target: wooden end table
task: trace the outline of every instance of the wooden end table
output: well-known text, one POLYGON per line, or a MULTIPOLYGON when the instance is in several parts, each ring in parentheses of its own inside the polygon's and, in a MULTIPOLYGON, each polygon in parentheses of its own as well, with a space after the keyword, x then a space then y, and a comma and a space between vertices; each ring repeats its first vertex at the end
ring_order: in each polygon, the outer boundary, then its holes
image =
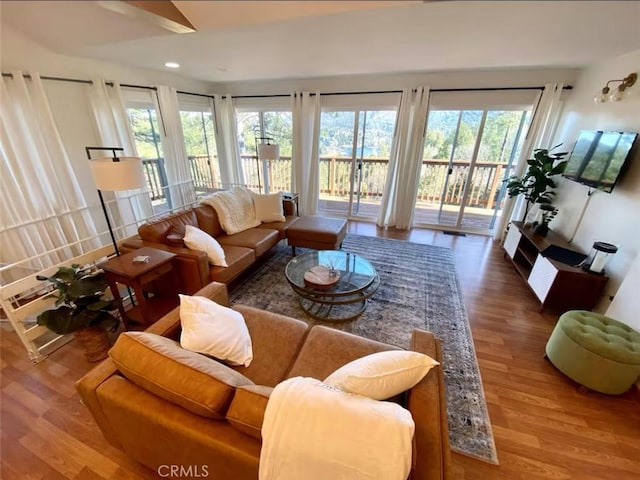
POLYGON ((135 296, 135 303, 133 307, 126 312, 121 302, 120 311, 125 327, 130 330, 130 322, 146 326, 152 324, 179 304, 178 289, 175 280, 173 259, 177 256, 173 253, 147 247, 142 248, 113 258, 98 266, 104 270, 108 282, 114 299, 121 300, 118 284, 125 285, 133 289, 135 296), (154 293, 145 292, 145 286, 162 278, 161 287, 154 293), (144 263, 134 263, 133 258, 139 256, 150 256, 149 262, 144 263))

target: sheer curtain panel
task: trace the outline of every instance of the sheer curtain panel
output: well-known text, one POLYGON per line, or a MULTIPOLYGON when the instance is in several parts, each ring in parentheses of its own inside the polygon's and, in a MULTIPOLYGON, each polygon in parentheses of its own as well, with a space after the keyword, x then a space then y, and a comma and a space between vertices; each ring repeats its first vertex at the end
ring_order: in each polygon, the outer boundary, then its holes
MULTIPOLYGON (((89 95, 101 143, 97 146, 124 148, 123 155, 138 157, 121 90, 119 83, 114 82, 113 87, 107 86, 103 78, 94 78, 89 90, 89 95)), ((137 233, 136 223, 154 215, 149 194, 143 188, 129 191, 113 192, 116 200, 117 209, 110 208, 110 212, 114 221, 116 235, 121 238, 137 233)), ((93 157, 112 155, 110 151, 94 151, 93 157)), ((107 200, 111 197, 111 192, 103 192, 107 200)))
MULTIPOLYGON (((561 100, 563 84, 546 84, 544 89, 539 96, 529 130, 521 151, 515 173, 516 176, 521 176, 527 167, 527 159, 531 158, 535 149, 544 148, 548 149, 552 147, 550 144, 556 129, 562 105, 561 100)), ((522 195, 514 198, 506 198, 499 227, 495 230, 495 238, 502 238, 508 223, 513 220, 520 220, 524 212, 525 204, 522 195)))
POLYGON ((168 193, 170 195, 172 208, 175 209, 192 204, 196 201, 196 195, 195 188, 191 174, 188 156, 186 151, 178 103, 177 89, 166 86, 158 86, 156 92, 158 119, 160 126, 160 133, 165 160, 165 166, 169 184, 168 193))
POLYGON ((400 229, 409 229, 412 224, 424 143, 424 137, 429 99, 429 88, 420 86, 415 92, 405 88, 402 94, 390 156, 388 171, 379 216, 377 222, 379 226, 394 226, 400 229))
POLYGON ((292 190, 300 194, 299 210, 301 215, 317 215, 319 192, 319 143, 320 121, 320 94, 316 93, 313 95, 307 92, 292 94, 293 141, 292 146, 293 178, 292 190))
MULTIPOLYGON (((0 105, 0 157, 1 164, 0 185, 0 202, 2 210, 0 216, 0 264, 10 264, 30 259, 22 266, 41 269, 98 247, 97 232, 70 161, 58 132, 42 82, 37 73, 31 73, 31 80, 26 81, 21 71, 14 71, 11 78, 1 78, 0 85, 2 101, 0 105)), ((2 281, 12 280, 10 271, 2 274, 2 281)))
POLYGON ((241 162, 241 158, 237 138, 237 122, 233 100, 231 96, 214 95, 214 109, 213 116, 215 124, 215 128, 216 142, 219 160, 221 181, 225 186, 236 185, 244 185, 245 181, 241 162))

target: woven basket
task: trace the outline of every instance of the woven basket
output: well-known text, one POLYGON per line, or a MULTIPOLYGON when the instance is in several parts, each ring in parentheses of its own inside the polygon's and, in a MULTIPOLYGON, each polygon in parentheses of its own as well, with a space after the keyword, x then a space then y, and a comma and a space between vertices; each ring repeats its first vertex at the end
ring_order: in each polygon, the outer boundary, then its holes
POLYGON ((74 336, 83 349, 84 351, 85 357, 88 362, 97 362, 106 358, 110 346, 110 342, 106 330, 100 327, 86 327, 74 332, 74 336))

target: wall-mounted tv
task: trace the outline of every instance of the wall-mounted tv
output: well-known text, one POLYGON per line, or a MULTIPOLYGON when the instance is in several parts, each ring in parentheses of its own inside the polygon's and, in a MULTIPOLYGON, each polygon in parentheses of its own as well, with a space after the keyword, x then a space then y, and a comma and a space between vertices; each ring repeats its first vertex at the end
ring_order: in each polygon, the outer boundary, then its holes
POLYGON ((569 158, 563 175, 569 179, 610 193, 623 172, 632 155, 632 150, 639 133, 608 131, 581 131, 569 158))

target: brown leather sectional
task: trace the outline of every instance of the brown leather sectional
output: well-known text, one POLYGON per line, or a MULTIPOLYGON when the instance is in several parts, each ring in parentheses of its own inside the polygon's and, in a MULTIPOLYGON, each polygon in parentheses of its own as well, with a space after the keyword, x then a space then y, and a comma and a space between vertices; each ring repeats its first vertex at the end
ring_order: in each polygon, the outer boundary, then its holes
POLYGON ((200 205, 159 219, 140 226, 137 235, 124 240, 121 249, 126 252, 144 247, 149 247, 173 252, 177 254, 174 264, 180 275, 182 293, 192 294, 212 281, 228 283, 235 279, 258 259, 286 237, 286 230, 301 218, 287 213, 285 221, 264 223, 257 227, 232 235, 227 235, 223 230, 214 209, 207 205, 200 205), (186 248, 182 240, 187 224, 197 227, 215 238, 222 245, 228 267, 221 267, 210 265, 206 253, 186 248))
MULTIPOLYGON (((107 359, 82 378, 77 384, 81 397, 109 442, 162 476, 168 465, 195 466, 217 480, 257 480, 261 446, 261 428, 265 410, 272 387, 285 379, 298 376, 322 379, 350 361, 372 353, 397 348, 320 325, 310 328, 305 322, 249 307, 235 306, 242 313, 252 339, 254 359, 249 367, 230 367, 205 356, 181 349, 178 342, 180 331, 179 308, 172 311, 149 328, 146 334, 136 333, 119 339, 107 359)), ((414 387, 393 399, 410 411, 415 423, 414 443, 410 479, 442 480, 450 477, 450 454, 442 368, 438 366, 414 387)), ((411 349, 441 360, 440 342, 427 332, 414 329, 411 349)), ((228 304, 226 285, 212 283, 197 293, 221 304, 228 304)))

